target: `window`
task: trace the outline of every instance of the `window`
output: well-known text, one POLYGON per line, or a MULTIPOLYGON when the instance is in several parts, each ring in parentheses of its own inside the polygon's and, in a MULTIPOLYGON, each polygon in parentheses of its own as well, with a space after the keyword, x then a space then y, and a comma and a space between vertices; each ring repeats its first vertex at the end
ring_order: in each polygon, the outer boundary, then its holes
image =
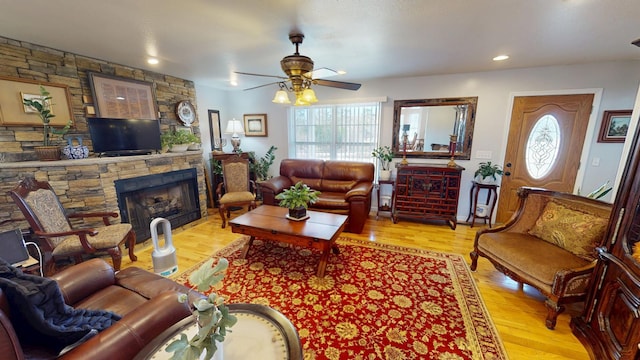
POLYGON ((526 148, 526 164, 527 170, 532 178, 537 179, 541 179, 551 171, 558 157, 559 152, 561 135, 559 123, 553 115, 543 115, 534 125, 528 137, 526 148))
POLYGON ((372 150, 378 146, 380 115, 380 103, 373 103, 322 105, 307 107, 292 107, 289 124, 290 158, 311 158, 327 160, 337 160, 371 162, 375 161, 371 155, 372 150))

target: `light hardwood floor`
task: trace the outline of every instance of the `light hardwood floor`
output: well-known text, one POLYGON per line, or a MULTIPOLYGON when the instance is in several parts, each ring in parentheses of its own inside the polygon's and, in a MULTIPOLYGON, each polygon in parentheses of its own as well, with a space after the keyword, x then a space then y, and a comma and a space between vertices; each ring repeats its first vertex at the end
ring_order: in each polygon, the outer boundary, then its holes
MULTIPOLYGON (((480 258, 477 270, 473 275, 486 306, 497 328, 509 356, 511 360, 548 359, 569 359, 574 360, 589 359, 587 352, 578 340, 572 334, 569 326, 570 316, 579 314, 581 306, 570 306, 567 311, 559 316, 555 330, 548 330, 544 324, 546 313, 543 296, 536 290, 526 286, 522 287, 499 272, 485 258, 480 258)), ((368 241, 461 254, 470 263, 469 254, 473 246, 473 241, 476 231, 484 226, 476 224, 473 229, 467 225, 459 224, 455 232, 443 223, 426 224, 402 219, 395 225, 388 217, 380 217, 377 221, 372 214, 361 234, 344 233, 343 236, 368 241)), ((178 274, 182 273, 240 236, 231 232, 230 228, 221 229, 221 222, 218 214, 210 209, 209 218, 197 225, 181 230, 175 231, 172 236, 178 259, 178 274)), ((146 247, 140 246, 135 250, 139 260, 133 264, 127 257, 123 256, 122 268, 134 266, 154 271, 151 257, 152 247, 148 244, 146 247)), ((239 211, 232 214, 232 218, 244 212, 239 211)))

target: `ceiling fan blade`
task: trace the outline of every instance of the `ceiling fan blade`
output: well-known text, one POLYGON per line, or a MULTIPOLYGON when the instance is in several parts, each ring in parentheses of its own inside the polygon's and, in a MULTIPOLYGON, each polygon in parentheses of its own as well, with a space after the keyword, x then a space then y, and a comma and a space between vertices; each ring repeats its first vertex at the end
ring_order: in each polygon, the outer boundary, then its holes
POLYGON ((278 84, 282 82, 283 81, 275 81, 277 82, 273 82, 257 86, 249 88, 243 89, 243 91, 251 90, 259 88, 264 87, 275 84, 278 84))
POLYGON ((315 79, 314 78, 313 83, 317 85, 332 87, 337 88, 351 90, 358 90, 361 86, 361 84, 355 83, 336 81, 319 79, 315 79))
POLYGON ((234 71, 234 73, 244 75, 256 76, 265 77, 269 77, 281 79, 285 79, 283 80, 289 79, 286 77, 273 75, 269 75, 252 73, 242 72, 234 71))
POLYGON ((324 67, 316 69, 315 69, 303 75, 306 77, 314 79, 318 79, 322 78, 323 79, 325 78, 339 75, 340 74, 336 71, 332 69, 324 67))

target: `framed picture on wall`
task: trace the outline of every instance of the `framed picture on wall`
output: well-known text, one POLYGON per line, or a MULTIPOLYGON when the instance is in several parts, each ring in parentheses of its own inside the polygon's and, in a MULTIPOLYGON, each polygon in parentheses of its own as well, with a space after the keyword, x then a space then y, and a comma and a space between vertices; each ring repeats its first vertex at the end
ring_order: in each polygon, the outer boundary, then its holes
POLYGON ((211 151, 222 151, 224 144, 222 144, 220 117, 219 110, 208 110, 209 125, 211 146, 211 151))
POLYGON ((158 110, 154 94, 153 84, 149 82, 117 77, 100 73, 88 72, 94 103, 96 117, 128 119, 132 118, 139 119, 147 119, 158 120, 158 110))
POLYGON ((607 111, 604 111, 598 142, 616 142, 623 143, 625 140, 629 126, 632 110, 611 110, 607 111))
POLYGON ((244 114, 244 122, 245 136, 264 137, 268 137, 267 126, 267 114, 244 114))

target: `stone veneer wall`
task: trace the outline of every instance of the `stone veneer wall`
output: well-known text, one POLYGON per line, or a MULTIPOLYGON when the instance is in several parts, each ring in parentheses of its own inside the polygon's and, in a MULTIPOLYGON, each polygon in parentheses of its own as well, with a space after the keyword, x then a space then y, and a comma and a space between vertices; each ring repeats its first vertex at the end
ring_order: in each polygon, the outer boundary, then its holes
MULTIPOLYGON (((67 136, 75 138, 79 135, 90 141, 87 125, 85 108, 93 104, 90 99, 86 104, 82 98, 91 99, 91 91, 87 75, 88 71, 149 82, 153 84, 157 104, 160 114, 161 131, 166 131, 173 125, 180 125, 174 110, 176 103, 182 100, 190 100, 193 105, 197 106, 194 82, 171 76, 113 63, 43 46, 6 38, 0 36, 0 76, 27 79, 67 85, 70 93, 75 126, 67 136)), ((16 126, 0 126, 0 163, 35 160, 34 147, 42 144, 42 127, 16 126)), ((200 137, 197 119, 192 129, 200 137)), ((59 144, 66 144, 65 140, 60 140, 59 144)), ((91 146, 91 141, 85 144, 91 146)))
MULTIPOLYGON (((25 176, 32 175, 38 180, 47 180, 56 192, 68 213, 114 211, 119 212, 114 181, 116 180, 191 168, 197 168, 199 200, 202 219, 207 217, 207 201, 202 156, 201 151, 196 152, 176 153, 124 157, 98 158, 44 162, 35 161, 0 164, 2 168, 0 172, 0 224, 7 220, 12 220, 0 226, 0 231, 9 230, 18 228, 25 229, 29 227, 21 212, 7 193, 17 185, 25 176)), ((92 219, 85 226, 97 226, 101 224, 100 219, 92 219)), ((118 223, 120 218, 112 222, 118 223)))

